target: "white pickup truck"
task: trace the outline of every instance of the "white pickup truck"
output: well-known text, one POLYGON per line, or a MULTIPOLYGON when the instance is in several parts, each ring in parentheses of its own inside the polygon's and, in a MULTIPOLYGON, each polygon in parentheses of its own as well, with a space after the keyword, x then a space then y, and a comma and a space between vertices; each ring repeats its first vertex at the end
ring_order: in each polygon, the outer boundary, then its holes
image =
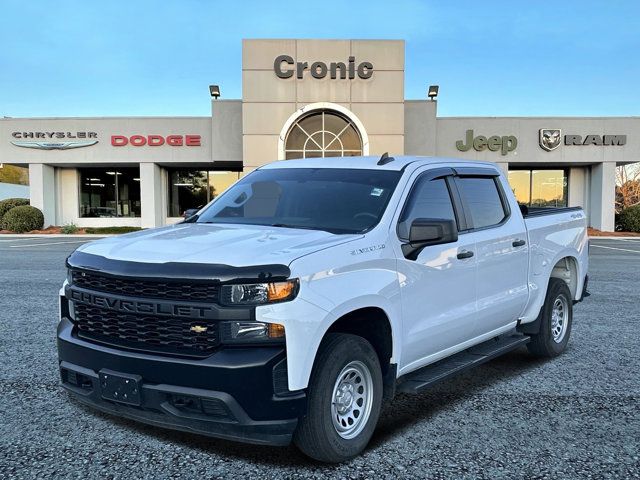
POLYGON ((579 208, 526 210, 518 205, 504 175, 495 164, 443 158, 357 157, 295 160, 272 163, 250 173, 184 223, 101 240, 80 246, 67 260, 68 278, 61 291, 58 345, 62 384, 76 399, 103 411, 155 425, 252 443, 285 445, 293 441, 307 455, 326 462, 340 462, 364 450, 375 428, 384 401, 391 401, 395 392, 418 393, 445 378, 526 344, 533 355, 552 357, 564 352, 570 335, 573 307, 586 294, 588 250, 585 213, 579 208))

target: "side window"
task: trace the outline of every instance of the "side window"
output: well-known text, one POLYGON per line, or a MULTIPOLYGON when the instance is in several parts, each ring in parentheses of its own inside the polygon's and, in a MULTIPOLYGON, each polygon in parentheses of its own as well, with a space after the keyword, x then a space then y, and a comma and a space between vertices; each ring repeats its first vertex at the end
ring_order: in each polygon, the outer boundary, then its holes
POLYGON ((400 218, 398 228, 398 236, 402 239, 408 239, 411 223, 418 218, 443 219, 448 219, 456 221, 455 214, 447 184, 444 178, 429 180, 424 180, 418 179, 412 190, 409 198, 406 203, 400 218))
POLYGON ((498 224, 504 220, 507 215, 504 208, 496 182, 494 178, 482 177, 464 177, 455 179, 457 184, 460 194, 471 217, 473 228, 480 228, 492 226, 498 224))

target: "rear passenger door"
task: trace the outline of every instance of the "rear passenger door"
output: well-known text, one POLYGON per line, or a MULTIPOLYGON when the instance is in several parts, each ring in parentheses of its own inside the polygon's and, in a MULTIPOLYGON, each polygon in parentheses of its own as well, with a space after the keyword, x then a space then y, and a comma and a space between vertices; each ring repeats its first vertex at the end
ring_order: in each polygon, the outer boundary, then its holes
POLYGON ((505 180, 494 169, 472 168, 456 169, 455 183, 464 207, 467 229, 464 236, 469 235, 475 243, 477 263, 476 277, 477 291, 477 334, 482 335, 507 326, 516 320, 521 315, 528 298, 528 250, 526 229, 523 218, 518 212, 512 213, 505 189, 509 187, 505 180))
POLYGON ((476 248, 470 235, 461 235, 456 242, 424 247, 414 259, 404 258, 400 246, 408 241, 410 225, 417 218, 454 220, 460 229, 462 219, 454 205, 459 204, 453 183, 453 170, 449 168, 437 168, 417 174, 405 203, 399 215, 395 231, 398 269, 402 307, 403 347, 400 370, 409 371, 446 356, 447 351, 473 338, 475 334, 476 296, 476 258, 471 254, 476 248))

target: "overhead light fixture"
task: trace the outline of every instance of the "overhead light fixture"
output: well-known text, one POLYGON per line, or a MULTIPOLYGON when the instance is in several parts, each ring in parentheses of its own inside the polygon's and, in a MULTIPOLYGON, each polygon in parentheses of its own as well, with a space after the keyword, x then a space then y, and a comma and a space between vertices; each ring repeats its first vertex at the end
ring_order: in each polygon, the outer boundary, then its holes
POLYGON ((439 90, 439 86, 437 85, 430 85, 428 89, 428 96, 433 102, 438 95, 439 90))
POLYGON ((219 97, 220 97, 220 89, 218 85, 210 85, 209 87, 211 98, 212 96, 215 100, 216 99, 219 97))

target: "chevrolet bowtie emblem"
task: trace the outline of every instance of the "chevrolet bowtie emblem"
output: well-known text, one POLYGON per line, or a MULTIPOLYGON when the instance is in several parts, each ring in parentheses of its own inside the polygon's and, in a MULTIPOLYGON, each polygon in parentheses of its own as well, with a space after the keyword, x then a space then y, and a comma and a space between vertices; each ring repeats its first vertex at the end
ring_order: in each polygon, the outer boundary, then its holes
POLYGON ((190 331, 192 331, 196 333, 202 333, 207 331, 208 327, 197 325, 193 325, 195 326, 191 326, 190 331))

